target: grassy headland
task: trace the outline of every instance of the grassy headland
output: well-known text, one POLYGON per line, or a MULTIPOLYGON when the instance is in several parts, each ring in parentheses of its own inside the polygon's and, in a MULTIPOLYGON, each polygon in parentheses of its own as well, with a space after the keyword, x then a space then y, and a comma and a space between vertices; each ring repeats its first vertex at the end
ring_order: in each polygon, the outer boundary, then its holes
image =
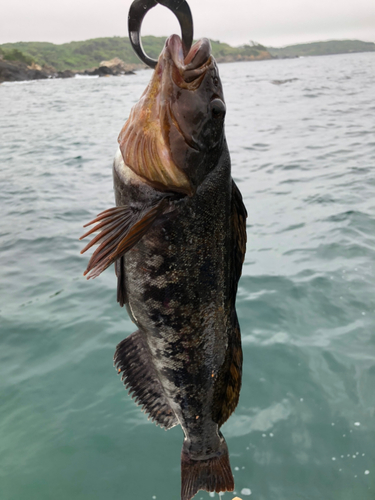
MULTIPOLYGON (((0 55, 2 54, 4 59, 11 60, 21 60, 35 63, 41 66, 53 66, 57 71, 72 70, 78 71, 98 66, 102 60, 108 60, 118 57, 128 64, 137 64, 141 62, 134 52, 127 37, 112 37, 110 38, 100 38, 77 42, 72 42, 58 45, 46 42, 27 42, 9 43, 0 45, 0 55)), ((258 44, 241 46, 236 48, 218 41, 211 41, 214 55, 217 60, 246 60, 272 58, 266 48, 258 44)), ((157 59, 164 45, 165 37, 146 36, 142 38, 142 43, 147 54, 152 57, 157 59)))
MULTIPOLYGON (((67 43, 58 45, 46 42, 27 42, 9 43, 0 45, 0 81, 56 77, 56 76, 73 76, 75 72, 86 72, 98 67, 102 61, 120 58, 130 70, 144 66, 135 54, 127 37, 107 37, 67 43)), ((268 48, 256 43, 248 44, 238 47, 233 47, 228 44, 217 41, 211 40, 213 54, 218 62, 242 61, 308 56, 375 51, 375 43, 355 40, 348 40, 321 42, 293 45, 281 48, 268 48)), ((145 36, 142 40, 146 53, 156 59, 162 50, 165 41, 164 37, 145 36)))
POLYGON ((333 41, 316 42, 292 45, 281 48, 267 47, 272 56, 281 58, 286 57, 311 56, 325 55, 347 53, 366 52, 375 51, 375 43, 356 40, 331 40, 333 41))

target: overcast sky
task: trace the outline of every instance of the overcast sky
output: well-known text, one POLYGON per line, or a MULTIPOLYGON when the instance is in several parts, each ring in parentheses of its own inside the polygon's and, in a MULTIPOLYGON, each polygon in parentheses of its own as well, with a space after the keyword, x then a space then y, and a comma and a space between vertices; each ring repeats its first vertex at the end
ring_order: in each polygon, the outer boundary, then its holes
MULTIPOLYGON (((236 46, 253 40, 265 45, 278 47, 290 44, 333 39, 356 39, 375 42, 375 0, 188 0, 194 19, 194 37, 199 38, 204 36, 236 46)), ((111 36, 127 36, 127 14, 132 0, 4 0, 0 9, 0 43, 23 41, 46 41, 57 43, 111 36)), ((158 5, 148 13, 144 21, 142 33, 158 36, 179 32, 178 24, 171 12, 164 7, 158 5)))

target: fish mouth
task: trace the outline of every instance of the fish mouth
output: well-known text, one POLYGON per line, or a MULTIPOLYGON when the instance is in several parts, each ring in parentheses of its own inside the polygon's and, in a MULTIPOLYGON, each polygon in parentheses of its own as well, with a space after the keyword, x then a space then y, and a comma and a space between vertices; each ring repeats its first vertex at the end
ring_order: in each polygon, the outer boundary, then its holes
POLYGON ((211 61, 211 46, 209 41, 207 38, 203 38, 198 41, 191 47, 190 51, 186 55, 186 50, 182 41, 178 35, 172 35, 167 40, 165 46, 165 53, 169 55, 174 64, 174 68, 172 70, 172 76, 175 83, 179 86, 185 87, 185 85, 193 82, 203 75, 204 75, 211 61))

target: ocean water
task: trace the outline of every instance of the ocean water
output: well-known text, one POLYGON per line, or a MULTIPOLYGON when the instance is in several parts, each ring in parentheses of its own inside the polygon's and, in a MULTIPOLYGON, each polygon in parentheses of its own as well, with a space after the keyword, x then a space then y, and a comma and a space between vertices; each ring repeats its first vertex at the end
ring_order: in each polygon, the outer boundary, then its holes
MULTIPOLYGON (((243 384, 239 407, 222 429, 229 447, 237 496, 259 500, 371 500, 375 499, 375 274, 375 54, 368 53, 220 65, 227 105, 226 131, 233 164, 233 175, 243 194, 248 213, 248 248, 237 300, 244 350, 243 384)), ((152 75, 147 69, 133 76, 42 81, 0 85, 0 255, 1 259, 0 350, 0 500, 36 500, 179 499, 180 482, 180 453, 183 435, 179 426, 166 432, 151 423, 127 395, 111 363, 116 344, 136 328, 116 302, 116 281, 112 267, 97 279, 88 281, 82 277, 89 256, 80 256, 82 225, 113 204, 111 165, 121 127, 152 75)), ((207 500, 213 495, 200 491, 195 498, 207 500)), ((222 498, 230 500, 236 495, 227 492, 222 498)))

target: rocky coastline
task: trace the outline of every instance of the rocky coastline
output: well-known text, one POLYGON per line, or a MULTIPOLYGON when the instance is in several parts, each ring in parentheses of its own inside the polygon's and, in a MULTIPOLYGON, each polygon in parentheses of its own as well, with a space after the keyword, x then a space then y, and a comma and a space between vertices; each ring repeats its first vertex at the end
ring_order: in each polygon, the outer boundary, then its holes
POLYGON ((135 75, 135 70, 147 67, 142 64, 126 64, 120 58, 115 58, 109 61, 102 61, 99 66, 81 71, 73 71, 68 69, 63 71, 58 71, 52 66, 47 65, 41 66, 34 63, 30 65, 24 62, 18 61, 10 61, 0 58, 0 83, 7 82, 11 82, 48 79, 63 78, 71 78, 77 75, 86 76, 96 76, 103 77, 110 76, 131 75, 135 75))
MULTIPOLYGON (((149 68, 143 64, 126 63, 117 57, 108 61, 102 61, 99 66, 93 68, 80 71, 75 71, 67 69, 63 71, 57 71, 53 66, 47 65, 41 66, 35 63, 30 64, 20 61, 8 61, 0 57, 0 84, 4 82, 10 82, 47 79, 64 78, 71 78, 77 75, 84 76, 95 76, 104 77, 109 76, 134 75, 136 70, 149 68)), ((268 51, 263 51, 256 55, 234 55, 220 56, 216 57, 217 62, 221 63, 243 61, 251 61, 269 59, 273 58, 268 51)))

